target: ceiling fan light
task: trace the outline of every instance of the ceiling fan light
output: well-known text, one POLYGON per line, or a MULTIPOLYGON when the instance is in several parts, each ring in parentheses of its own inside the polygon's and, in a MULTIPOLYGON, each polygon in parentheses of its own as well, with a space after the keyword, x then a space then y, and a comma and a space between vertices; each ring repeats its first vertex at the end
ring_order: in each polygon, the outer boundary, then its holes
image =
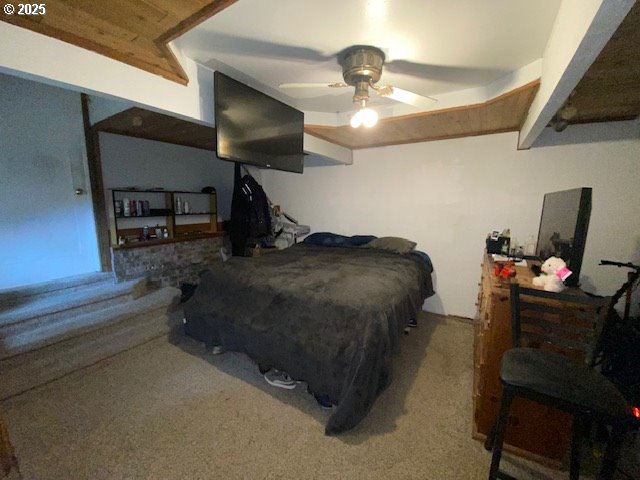
POLYGON ((352 117, 350 121, 350 124, 352 128, 359 128, 362 124, 363 123, 362 118, 360 114, 360 111, 357 111, 352 117))
POLYGON ((378 115, 376 111, 369 108, 366 108, 359 111, 362 123, 365 127, 370 128, 376 124, 378 120, 378 115))

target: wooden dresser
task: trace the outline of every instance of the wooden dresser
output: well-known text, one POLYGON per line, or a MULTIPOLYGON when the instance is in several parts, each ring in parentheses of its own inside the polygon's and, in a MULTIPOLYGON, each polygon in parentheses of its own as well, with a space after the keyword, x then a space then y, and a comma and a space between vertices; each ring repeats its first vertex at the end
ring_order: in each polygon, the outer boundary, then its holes
MULTIPOLYGON (((511 347, 511 323, 509 289, 509 280, 496 277, 494 273, 494 263, 490 256, 485 253, 479 287, 476 316, 474 320, 475 335, 474 340, 474 378, 473 393, 474 415, 473 437, 483 441, 494 424, 499 407, 501 394, 499 371, 502 354, 511 347)), ((505 449, 551 466, 559 466, 563 458, 569 451, 572 417, 564 412, 521 398, 516 398, 511 408, 506 436, 505 449)), ((532 287, 533 272, 528 267, 517 267, 516 281, 524 286, 532 287)))

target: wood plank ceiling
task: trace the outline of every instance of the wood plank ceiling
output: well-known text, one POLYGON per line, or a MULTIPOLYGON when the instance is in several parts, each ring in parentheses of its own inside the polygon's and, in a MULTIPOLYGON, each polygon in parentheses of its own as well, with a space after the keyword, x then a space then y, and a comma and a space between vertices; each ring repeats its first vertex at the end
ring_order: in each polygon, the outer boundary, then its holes
MULTIPOLYGON (((188 84, 188 78, 168 46, 169 42, 235 2, 235 0, 46 0, 46 15, 1 15, 0 20, 76 45, 182 84, 188 84)), ((0 0, 2 7, 8 3, 17 3, 0 0)))
POLYGON ((569 123, 580 123, 625 120, 634 119, 640 115, 640 2, 636 2, 617 30, 576 87, 575 94, 571 99, 571 103, 577 108, 577 114, 569 123))
POLYGON ((531 103, 539 87, 539 81, 535 81, 484 103, 383 119, 375 127, 354 129, 350 125, 335 127, 315 125, 307 125, 304 130, 310 134, 348 148, 356 149, 461 137, 513 131, 518 131, 524 122, 531 103))

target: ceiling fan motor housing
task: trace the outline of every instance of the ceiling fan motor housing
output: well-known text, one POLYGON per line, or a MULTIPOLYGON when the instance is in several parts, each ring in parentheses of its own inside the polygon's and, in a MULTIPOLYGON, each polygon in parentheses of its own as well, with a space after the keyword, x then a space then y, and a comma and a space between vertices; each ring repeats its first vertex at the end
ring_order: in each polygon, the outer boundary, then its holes
POLYGON ((378 48, 361 45, 357 45, 346 50, 343 55, 340 62, 342 66, 342 76, 346 84, 356 87, 356 94, 359 87, 361 90, 363 82, 367 85, 377 82, 382 74, 382 66, 384 63, 384 52, 378 48))

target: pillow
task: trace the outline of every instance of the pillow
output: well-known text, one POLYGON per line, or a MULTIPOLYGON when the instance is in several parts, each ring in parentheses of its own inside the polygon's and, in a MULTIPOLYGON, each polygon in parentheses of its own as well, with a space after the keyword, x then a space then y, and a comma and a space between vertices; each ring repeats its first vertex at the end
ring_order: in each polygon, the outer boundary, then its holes
POLYGON ((349 237, 329 232, 317 232, 306 237, 302 242, 309 244, 323 246, 357 247, 367 243, 376 238, 375 236, 369 235, 358 235, 349 237))
POLYGON ((303 241, 304 243, 321 246, 348 246, 348 237, 341 235, 329 232, 318 232, 310 235, 306 237, 303 241))
POLYGON ((408 253, 414 249, 417 243, 400 237, 380 237, 362 246, 365 248, 374 248, 391 251, 402 254, 408 253))
POLYGON ((351 246, 358 247, 368 243, 377 238, 378 237, 376 237, 372 235, 355 235, 350 237, 350 242, 349 242, 351 246))

